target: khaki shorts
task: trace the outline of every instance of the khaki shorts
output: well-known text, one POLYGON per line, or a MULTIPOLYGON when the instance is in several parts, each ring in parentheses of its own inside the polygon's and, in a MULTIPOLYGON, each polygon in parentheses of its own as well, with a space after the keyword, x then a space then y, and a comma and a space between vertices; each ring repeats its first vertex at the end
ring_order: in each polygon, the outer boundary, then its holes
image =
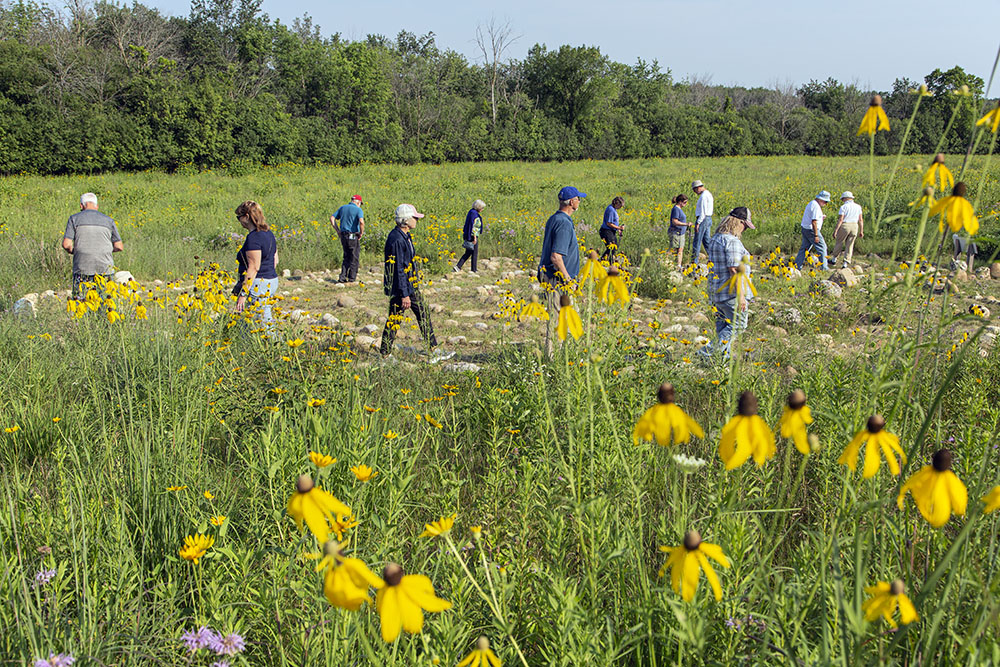
POLYGON ((685 243, 685 234, 678 234, 668 233, 670 244, 670 249, 683 250, 685 243))

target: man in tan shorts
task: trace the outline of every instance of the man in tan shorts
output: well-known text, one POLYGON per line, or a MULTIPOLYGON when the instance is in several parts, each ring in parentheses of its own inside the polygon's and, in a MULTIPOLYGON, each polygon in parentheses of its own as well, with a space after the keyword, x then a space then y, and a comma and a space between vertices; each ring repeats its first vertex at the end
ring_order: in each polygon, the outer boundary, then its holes
POLYGON ((844 264, 841 266, 846 266, 852 262, 855 239, 863 237, 863 214, 861 206, 855 203, 853 192, 846 191, 841 195, 842 205, 839 210, 834 236, 836 241, 832 255, 832 263, 836 266, 838 257, 842 251, 846 250, 844 264))

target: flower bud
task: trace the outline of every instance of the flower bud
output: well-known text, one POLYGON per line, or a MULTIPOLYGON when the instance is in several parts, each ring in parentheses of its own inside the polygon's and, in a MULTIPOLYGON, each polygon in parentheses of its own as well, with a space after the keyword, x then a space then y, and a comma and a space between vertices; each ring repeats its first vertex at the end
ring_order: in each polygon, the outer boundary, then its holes
POLYGON ((809 447, 810 452, 814 454, 819 452, 821 449, 821 443, 819 437, 814 433, 808 433, 807 440, 809 447))
POLYGON ((487 637, 481 635, 477 641, 477 649, 484 652, 490 649, 490 643, 487 637))

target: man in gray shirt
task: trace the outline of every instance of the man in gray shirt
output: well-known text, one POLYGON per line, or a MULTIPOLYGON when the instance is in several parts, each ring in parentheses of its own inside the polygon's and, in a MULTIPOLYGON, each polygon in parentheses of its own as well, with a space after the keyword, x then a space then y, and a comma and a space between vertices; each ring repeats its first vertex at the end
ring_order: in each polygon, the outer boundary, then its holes
POLYGON ((115 223, 112 218, 98 211, 97 196, 93 193, 84 193, 80 199, 80 212, 69 217, 62 243, 63 249, 73 256, 73 297, 78 296, 80 283, 91 282, 97 274, 108 276, 112 273, 112 253, 122 251, 124 247, 115 223))

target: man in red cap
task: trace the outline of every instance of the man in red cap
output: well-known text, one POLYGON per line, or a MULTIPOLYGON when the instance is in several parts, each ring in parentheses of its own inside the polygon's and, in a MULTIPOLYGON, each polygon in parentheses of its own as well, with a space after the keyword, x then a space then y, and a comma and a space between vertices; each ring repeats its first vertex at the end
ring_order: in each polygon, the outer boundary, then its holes
POLYGON ((364 215, 361 208, 362 196, 355 194, 349 203, 341 206, 331 218, 331 222, 337 231, 343 250, 343 258, 339 282, 344 283, 356 281, 360 255, 360 240, 364 232, 364 215))

